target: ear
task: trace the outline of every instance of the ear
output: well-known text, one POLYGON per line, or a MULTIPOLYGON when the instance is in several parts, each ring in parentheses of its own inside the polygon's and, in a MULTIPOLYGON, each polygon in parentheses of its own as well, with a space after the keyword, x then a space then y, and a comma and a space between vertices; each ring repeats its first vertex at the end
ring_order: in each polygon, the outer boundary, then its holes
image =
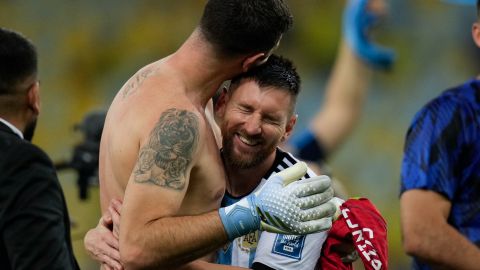
POLYGON ((222 87, 222 89, 217 101, 215 105, 214 103, 215 109, 214 107, 215 115, 215 116, 221 119, 223 119, 225 112, 226 103, 228 102, 228 98, 227 89, 224 87, 222 87))
POLYGON ((36 116, 40 113, 40 86, 38 81, 37 80, 27 91, 27 104, 29 108, 33 111, 36 116))
POLYGON ((472 36, 474 41, 479 48, 480 48, 480 22, 475 22, 472 27, 472 36))
POLYGON ((282 137, 281 140, 282 142, 287 140, 290 136, 293 131, 295 125, 298 117, 296 114, 291 116, 287 124, 285 133, 282 137))
POLYGON ((246 58, 245 59, 242 64, 242 71, 245 72, 246 72, 253 67, 257 66, 262 64, 268 60, 268 56, 266 53, 262 52, 263 53, 258 53, 250 56, 246 58))

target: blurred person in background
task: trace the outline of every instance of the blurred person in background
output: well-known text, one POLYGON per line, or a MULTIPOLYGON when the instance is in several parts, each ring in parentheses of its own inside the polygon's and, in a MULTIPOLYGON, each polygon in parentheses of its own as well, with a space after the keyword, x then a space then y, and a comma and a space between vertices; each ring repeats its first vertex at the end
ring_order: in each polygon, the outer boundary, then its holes
MULTIPOLYGON (((395 59, 394 51, 374 42, 372 35, 372 29, 380 23, 387 14, 387 3, 383 0, 349 0, 344 10, 343 17, 343 35, 334 66, 326 87, 324 101, 320 108, 313 116, 307 128, 292 136, 291 140, 287 141, 285 147, 300 159, 309 162, 309 166, 317 173, 331 175, 327 162, 329 156, 337 150, 346 140, 353 131, 361 117, 365 98, 370 85, 373 70, 389 71, 392 67, 395 59)), ((343 186, 340 181, 333 179, 335 195, 344 199, 348 197, 348 193, 343 186)))
MULTIPOLYGON (((424 106, 415 116, 407 133, 401 175, 401 193, 400 197, 401 223, 403 238, 403 246, 407 254, 414 256, 412 269, 479 269, 480 253, 480 77, 477 76, 461 85, 447 90, 424 106)), ((477 21, 473 23, 472 34, 475 44, 480 48, 480 1, 476 1, 477 21)))
POLYGON ((65 199, 52 162, 43 150, 31 143, 40 109, 40 88, 37 76, 37 54, 34 45, 20 34, 0 27, 0 268, 5 270, 12 269, 79 269, 71 247, 70 224, 65 199))
MULTIPOLYGON (((312 121, 312 125, 323 127, 322 129, 313 128, 306 131, 291 143, 296 153, 313 162, 308 166, 324 163, 327 155, 323 149, 327 148, 329 154, 343 142, 358 121, 371 76, 372 68, 384 70, 392 67, 394 57, 391 51, 381 47, 372 41, 371 29, 381 16, 385 15, 386 8, 384 0, 353 0, 349 1, 344 13, 344 33, 335 67, 326 90, 327 96, 325 103, 312 121), (312 144, 322 144, 321 151, 316 151, 319 147, 312 144), (320 140, 314 135, 319 133, 320 140)), ((111 218, 106 215, 105 219, 101 219, 98 227, 90 230, 85 238, 85 244, 86 248, 94 259, 107 264, 114 268, 120 269, 118 246, 118 241, 109 229, 111 218)), ((248 264, 243 264, 238 261, 241 256, 229 260, 226 255, 222 255, 221 263, 239 266, 248 267, 248 264)), ((250 265, 253 259, 258 242, 258 236, 249 238, 254 240, 250 248, 250 265)), ((223 201, 231 201, 239 198, 231 193, 228 189, 223 201)), ((246 236, 235 239, 235 245, 240 246, 245 242, 246 236)), ((227 175, 234 175, 238 168, 226 168, 227 175)), ((224 254, 231 252, 232 245, 228 245, 228 249, 222 249, 217 253, 224 254)), ((315 168, 320 172, 325 173, 324 169, 315 168)), ((296 264, 291 264, 293 270, 296 264)), ((117 216, 115 210, 112 215, 117 216)), ((344 197, 348 196, 340 192, 344 197)), ((116 205, 120 207, 119 201, 116 205)))

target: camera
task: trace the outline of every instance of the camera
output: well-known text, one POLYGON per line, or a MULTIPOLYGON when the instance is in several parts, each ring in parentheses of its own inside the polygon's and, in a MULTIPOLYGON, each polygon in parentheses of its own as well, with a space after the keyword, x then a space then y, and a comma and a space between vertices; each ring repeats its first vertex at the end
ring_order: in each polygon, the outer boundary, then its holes
POLYGON ((68 169, 72 169, 76 171, 77 175, 77 183, 79 190, 79 198, 85 201, 88 197, 88 188, 93 185, 98 185, 98 174, 99 152, 100 142, 106 115, 106 111, 91 111, 85 115, 82 121, 74 126, 75 130, 80 131, 83 135, 83 139, 81 142, 74 146, 71 160, 55 163, 57 171, 68 169))

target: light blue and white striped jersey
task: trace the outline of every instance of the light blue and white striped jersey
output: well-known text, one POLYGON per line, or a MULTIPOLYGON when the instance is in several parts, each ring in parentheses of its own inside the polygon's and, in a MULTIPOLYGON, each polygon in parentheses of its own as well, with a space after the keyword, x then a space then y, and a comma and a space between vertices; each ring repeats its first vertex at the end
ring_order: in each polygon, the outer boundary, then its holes
MULTIPOLYGON (((227 244, 217 252, 217 263, 242 267, 251 268, 254 262, 274 269, 287 269, 291 270, 300 269, 313 269, 320 255, 322 246, 328 233, 324 232, 301 236, 291 235, 284 235, 266 232, 256 231, 235 239, 232 242, 227 244)), ((272 167, 264 176, 254 192, 263 186, 271 174, 279 172, 299 162, 292 155, 277 148, 276 154, 276 158, 272 167)), ((226 193, 222 202, 222 208, 237 202, 244 197, 234 197, 226 193)), ((301 179, 306 179, 316 175, 312 170, 308 169, 307 174, 301 179)))

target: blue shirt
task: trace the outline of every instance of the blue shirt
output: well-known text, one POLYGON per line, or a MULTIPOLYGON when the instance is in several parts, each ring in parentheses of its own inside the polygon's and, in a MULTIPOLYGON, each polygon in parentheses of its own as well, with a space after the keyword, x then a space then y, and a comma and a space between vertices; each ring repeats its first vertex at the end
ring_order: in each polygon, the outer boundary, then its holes
MULTIPOLYGON (((471 80, 460 86, 446 91, 423 107, 415 116, 407 134, 401 173, 401 193, 413 189, 432 190, 442 195, 451 202, 451 210, 447 221, 467 238, 480 247, 480 80, 471 80)), ((413 269, 429 269, 431 268, 415 259, 413 265, 413 269)))

